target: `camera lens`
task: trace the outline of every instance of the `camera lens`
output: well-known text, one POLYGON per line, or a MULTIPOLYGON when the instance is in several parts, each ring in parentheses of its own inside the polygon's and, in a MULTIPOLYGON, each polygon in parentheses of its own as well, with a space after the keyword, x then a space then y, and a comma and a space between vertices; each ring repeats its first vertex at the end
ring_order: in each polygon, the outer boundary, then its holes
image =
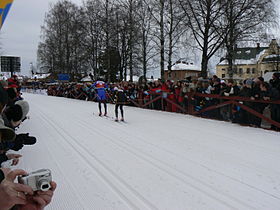
POLYGON ((42 186, 42 190, 43 188, 44 190, 49 188, 49 186, 50 185, 46 184, 42 186))
POLYGON ((39 184, 41 192, 42 191, 48 191, 51 187, 49 182, 47 181, 41 181, 39 184))

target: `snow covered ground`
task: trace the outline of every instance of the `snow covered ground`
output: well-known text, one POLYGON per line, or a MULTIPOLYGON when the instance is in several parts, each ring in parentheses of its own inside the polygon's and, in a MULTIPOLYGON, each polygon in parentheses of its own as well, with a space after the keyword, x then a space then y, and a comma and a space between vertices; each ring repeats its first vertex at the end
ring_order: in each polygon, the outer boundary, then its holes
POLYGON ((197 118, 185 115, 148 110, 131 107, 125 107, 125 118, 128 123, 114 122, 113 118, 114 105, 109 105, 109 117, 98 117, 97 103, 25 93, 24 98, 30 102, 30 119, 23 123, 18 132, 27 132, 37 137, 38 143, 31 147, 25 146, 22 151, 23 157, 19 167, 31 171, 42 168, 50 168, 53 173, 53 179, 57 182, 58 186, 53 202, 47 209, 64 210, 106 210, 115 209, 119 210, 134 209, 200 210, 205 209, 221 210, 234 209, 280 210, 280 133, 222 122, 197 118))

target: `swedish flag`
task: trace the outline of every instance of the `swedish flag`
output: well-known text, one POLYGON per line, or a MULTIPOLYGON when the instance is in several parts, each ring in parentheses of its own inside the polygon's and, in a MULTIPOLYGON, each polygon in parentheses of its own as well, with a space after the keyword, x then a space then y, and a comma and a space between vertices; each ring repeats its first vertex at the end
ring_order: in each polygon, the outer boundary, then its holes
POLYGON ((11 6, 13 2, 13 0, 0 0, 0 30, 2 26, 8 13, 11 6))

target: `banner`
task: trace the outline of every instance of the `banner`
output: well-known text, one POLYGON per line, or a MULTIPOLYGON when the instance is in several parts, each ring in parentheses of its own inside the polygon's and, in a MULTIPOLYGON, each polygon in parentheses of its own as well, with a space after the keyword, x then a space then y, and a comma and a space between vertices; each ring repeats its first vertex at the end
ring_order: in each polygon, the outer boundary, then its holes
POLYGON ((58 74, 58 80, 63 81, 69 81, 70 79, 70 75, 68 74, 58 74))
POLYGON ((2 28, 2 24, 3 25, 8 13, 13 2, 13 0, 0 0, 0 29, 2 28))

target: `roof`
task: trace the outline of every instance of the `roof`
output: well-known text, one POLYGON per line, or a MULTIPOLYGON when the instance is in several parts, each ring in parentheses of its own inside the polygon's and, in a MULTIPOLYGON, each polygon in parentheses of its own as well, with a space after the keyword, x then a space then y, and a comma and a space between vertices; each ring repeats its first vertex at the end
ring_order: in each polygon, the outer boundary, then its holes
MULTIPOLYGON (((183 62, 185 61, 179 61, 172 65, 171 70, 175 70, 188 71, 201 71, 201 69, 198 65, 197 67, 194 63, 183 62)), ((167 72, 167 69, 166 70, 167 72)))
MULTIPOLYGON (((268 48, 269 47, 257 47, 253 48, 251 47, 248 47, 244 48, 237 48, 235 52, 235 55, 233 56, 234 62, 237 65, 245 65, 256 64, 261 56, 263 55, 268 48)), ((218 64, 219 65, 228 65, 228 61, 225 59, 218 64)))
POLYGON ((50 76, 50 73, 42 73, 40 74, 36 74, 31 77, 31 79, 45 79, 50 76))
POLYGON ((280 55, 274 54, 270 55, 269 55, 263 58, 262 63, 277 63, 278 62, 279 64, 280 60, 280 55))
POLYGON ((237 48, 235 52, 234 59, 237 59, 248 60, 257 58, 257 55, 262 54, 260 53, 264 51, 269 48, 267 47, 259 47, 251 48, 253 47, 249 47, 245 48, 237 48))
POLYGON ((83 78, 80 80, 83 82, 92 82, 92 80, 90 76, 87 76, 83 78))

